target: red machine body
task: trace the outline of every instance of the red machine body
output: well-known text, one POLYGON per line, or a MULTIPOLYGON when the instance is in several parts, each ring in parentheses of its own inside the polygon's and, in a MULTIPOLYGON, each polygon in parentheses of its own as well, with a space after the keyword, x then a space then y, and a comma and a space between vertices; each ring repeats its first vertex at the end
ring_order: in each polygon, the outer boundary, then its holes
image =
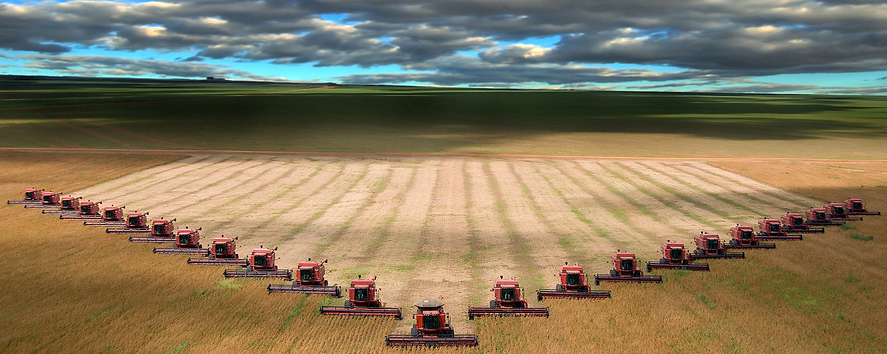
POLYGON ((324 294, 336 297, 341 297, 341 289, 338 285, 328 286, 328 281, 324 278, 325 274, 325 264, 329 261, 325 259, 321 262, 312 261, 309 257, 308 261, 298 263, 297 277, 292 284, 269 284, 267 288, 270 293, 282 293, 286 292, 291 293, 324 294))
POLYGON ((674 243, 669 241, 661 246, 660 250, 663 256, 658 262, 651 261, 647 262, 647 270, 649 273, 653 269, 680 269, 696 271, 709 271, 710 269, 708 264, 704 263, 692 263, 684 244, 680 243, 674 243))
POLYGON ((608 274, 599 274, 595 275, 595 284, 599 284, 601 281, 620 282, 662 282, 661 276, 644 276, 643 272, 638 268, 637 261, 635 254, 628 252, 618 251, 611 256, 613 267, 608 274))
POLYGON ((37 209, 58 209, 60 206, 60 193, 43 191, 41 195, 40 203, 25 203, 24 208, 37 209))
POLYGON ((79 201, 78 214, 74 215, 66 214, 60 215, 60 219, 81 220, 85 219, 87 220, 102 219, 102 214, 99 205, 102 202, 79 201))
POLYGON ((416 303, 417 312, 414 316, 416 323, 414 324, 410 335, 390 335, 386 336, 386 344, 390 346, 476 346, 478 343, 477 336, 472 334, 468 335, 455 335, 454 332, 447 319, 448 315, 443 311, 443 302, 437 299, 423 299, 416 303))
POLYGON ((564 266, 562 266, 558 275, 559 281, 555 289, 541 289, 537 291, 537 301, 541 301, 546 298, 611 298, 610 290, 591 290, 587 282, 587 277, 582 267, 577 264, 571 266, 566 261, 564 266))
POLYGON ((147 218, 148 212, 144 213, 132 212, 127 214, 124 220, 125 222, 122 228, 106 228, 106 233, 150 233, 151 229, 148 224, 147 218))
POLYGON ((202 258, 189 258, 187 263, 192 264, 215 265, 236 265, 245 267, 249 265, 249 261, 246 259, 240 259, 236 251, 236 243, 237 237, 233 238, 223 238, 214 238, 212 247, 210 248, 208 257, 202 258))
POLYGON ((272 249, 266 249, 261 247, 257 249, 253 249, 249 259, 249 263, 246 269, 227 269, 223 272, 225 277, 272 277, 283 278, 287 280, 292 280, 292 271, 287 269, 278 269, 275 263, 276 257, 276 248, 272 249))
POLYGON ((357 279, 352 280, 350 286, 347 290, 349 299, 345 301, 344 306, 321 306, 320 313, 326 315, 345 315, 368 316, 391 316, 397 319, 402 319, 402 313, 400 308, 386 308, 382 302, 378 299, 378 292, 382 289, 378 289, 375 284, 375 276, 371 279, 362 279, 359 275, 357 279))
POLYGON ((84 225, 89 226, 125 226, 126 222, 124 215, 124 206, 112 206, 114 205, 104 207, 102 212, 100 221, 84 221, 84 225))
POLYGON ((817 228, 809 226, 804 218, 804 214, 788 212, 780 218, 783 228, 786 232, 797 233, 823 233, 825 228, 817 228))
POLYGON ((505 280, 500 276, 500 281, 498 279, 491 290, 494 294, 494 299, 490 301, 489 307, 469 307, 468 314, 470 320, 477 316, 543 316, 548 317, 549 313, 548 308, 529 308, 526 300, 523 295, 523 290, 515 279, 505 280))
POLYGON ((129 238, 130 242, 149 243, 172 243, 176 242, 175 219, 165 219, 161 218, 152 221, 150 228, 142 229, 106 229, 106 232, 127 233, 150 233, 149 237, 138 237, 134 236, 129 238))
POLYGON ((761 243, 756 234, 751 226, 746 226, 736 225, 730 229, 732 237, 729 243, 725 245, 725 248, 730 249, 774 249, 776 244, 768 243, 761 243))
POLYGON ((43 189, 29 188, 24 190, 23 196, 23 200, 14 201, 8 200, 7 204, 42 204, 42 197, 43 189))
POLYGON ((80 201, 81 197, 66 196, 68 197, 60 197, 59 205, 57 209, 48 208, 44 208, 42 211, 43 214, 77 214, 79 211, 80 201))
POLYGON ((852 216, 847 213, 847 209, 845 208, 844 203, 828 203, 822 207, 826 210, 828 215, 829 219, 833 220, 850 221, 858 221, 862 220, 862 216, 852 216))
POLYGON ((718 235, 701 232, 700 234, 694 237, 694 242, 697 248, 687 257, 691 260, 700 259, 723 258, 744 258, 744 252, 738 253, 730 253, 725 246, 720 240, 718 235))
POLYGON ((809 208, 805 213, 806 219, 806 223, 811 226, 839 226, 845 223, 841 221, 832 220, 829 216, 827 208, 809 208))
POLYGON ((205 255, 209 254, 209 250, 201 248, 200 239, 200 231, 203 228, 194 229, 186 228, 184 229, 180 229, 176 231, 175 244, 174 248, 154 248, 153 252, 161 254, 198 254, 205 255))
POLYGON ((788 235, 783 228, 780 220, 765 218, 757 222, 759 231, 757 234, 757 239, 762 240, 802 240, 802 235, 788 235))
POLYGON ((881 215, 880 211, 869 211, 866 209, 866 205, 862 199, 856 198, 849 198, 843 202, 844 206, 848 215, 881 215))

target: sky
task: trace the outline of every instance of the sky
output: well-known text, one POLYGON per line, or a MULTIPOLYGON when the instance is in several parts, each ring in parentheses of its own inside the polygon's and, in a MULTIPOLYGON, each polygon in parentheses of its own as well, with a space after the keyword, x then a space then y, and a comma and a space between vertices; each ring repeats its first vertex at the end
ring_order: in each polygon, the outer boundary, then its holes
POLYGON ((210 76, 247 80, 365 84, 689 92, 839 94, 887 94, 887 0, 473 0, 186 0, 178 1, 0 1, 0 74, 27 75, 201 79, 210 76))

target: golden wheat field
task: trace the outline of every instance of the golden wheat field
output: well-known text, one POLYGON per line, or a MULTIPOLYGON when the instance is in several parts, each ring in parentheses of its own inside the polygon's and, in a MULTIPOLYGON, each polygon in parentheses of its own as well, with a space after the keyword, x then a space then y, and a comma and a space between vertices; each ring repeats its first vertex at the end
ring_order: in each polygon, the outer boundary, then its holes
MULTIPOLYGON (((609 284, 613 299, 600 301, 544 301, 551 311, 550 318, 501 318, 466 321, 463 307, 484 303, 497 268, 483 264, 487 256, 505 252, 501 263, 513 258, 536 269, 519 277, 530 294, 540 285, 553 286, 555 268, 544 270, 536 256, 553 263, 573 249, 595 273, 608 267, 599 258, 615 246, 633 245, 639 234, 652 234, 636 251, 649 260, 666 236, 640 226, 623 226, 625 238, 603 239, 604 246, 586 245, 582 238, 560 240, 556 235, 581 229, 583 216, 606 201, 628 203, 627 211, 646 207, 664 226, 696 223, 680 233, 705 225, 724 236, 726 224, 699 217, 705 206, 727 204, 708 211, 723 219, 759 218, 732 198, 792 196, 795 208, 808 201, 838 200, 850 196, 865 198, 870 208, 887 212, 887 163, 762 161, 671 162, 665 163, 438 159, 386 161, 319 158, 292 162, 308 166, 302 187, 326 172, 330 181, 314 180, 333 194, 296 188, 272 193, 304 193, 315 209, 283 208, 294 230, 320 236, 327 225, 338 225, 336 243, 348 240, 349 231, 378 232, 380 226, 449 231, 448 236, 476 238, 476 254, 447 249, 440 257, 422 256, 438 249, 416 251, 403 265, 392 260, 380 281, 384 302, 405 308, 405 320, 319 316, 319 305, 342 301, 315 296, 266 294, 267 280, 225 280, 220 268, 185 265, 186 256, 152 255, 152 245, 132 244, 122 237, 15 206, 3 206, 0 244, 7 267, 0 280, 4 290, 0 295, 0 352, 188 353, 272 352, 364 353, 414 351, 484 353, 535 351, 545 353, 633 351, 638 352, 747 353, 770 352, 887 352, 887 331, 880 325, 885 313, 887 216, 875 216, 792 243, 782 242, 772 251, 746 251, 746 260, 713 260, 711 273, 664 272, 664 284, 609 284), (462 298, 445 296, 457 333, 476 332, 481 344, 475 348, 385 348, 384 335, 401 330, 410 320, 408 304, 420 293, 408 290, 439 279, 409 279, 410 270, 447 262, 466 266, 470 281, 449 287, 465 289, 462 298), (449 167, 470 187, 459 197, 410 198, 408 191, 424 188, 433 191, 459 190, 459 178, 435 178, 436 183, 423 187, 418 175, 443 176, 449 167), (652 178, 675 168, 695 171, 718 168, 721 182, 707 185, 697 172, 665 182, 652 178), (402 226, 386 212, 392 210, 421 211, 425 205, 426 223, 402 226), (547 236, 536 241, 555 243, 552 249, 537 245, 523 249, 510 239, 533 234, 534 227, 547 236), (598 168, 632 174, 636 178, 592 178, 572 173, 598 168), (648 191, 629 201, 624 196, 630 186, 648 191), (299 227, 301 214, 326 222, 299 227), (677 197, 697 195, 691 202, 677 197), (666 210, 694 211, 682 214, 666 210)), ((136 172, 169 169, 198 157, 151 155, 4 153, 0 154, 0 191, 5 199, 19 199, 22 189, 33 186, 60 191, 89 191, 131 178, 130 186, 149 183, 141 188, 211 200, 230 194, 234 201, 269 184, 223 186, 225 181, 177 184, 194 191, 166 191, 148 177, 172 174, 136 172)), ((120 193, 120 203, 168 213, 198 222, 198 208, 161 199, 140 207, 137 198, 120 193)), ((228 159, 231 180, 277 166, 299 171, 280 158, 270 164, 228 159)), ((331 274, 341 284, 355 273, 372 272, 372 265, 347 251, 339 257, 342 270, 331 274)), ((409 238, 409 231, 379 239, 379 254, 389 242, 409 238)), ((245 219, 227 199, 213 207, 245 219)), ((208 220, 206 230, 220 233, 226 220, 208 220)), ((644 215, 605 213, 614 220, 636 220, 644 215)), ((306 255, 285 253, 284 261, 295 262, 306 255)), ((334 247, 328 246, 331 269, 336 266, 334 247)), ((279 247, 299 244, 292 240, 279 240, 279 247)), ((609 225, 601 220, 589 219, 593 225, 609 225)), ((253 246, 246 241, 241 254, 253 246)), ((765 208, 779 209, 775 201, 765 208)))

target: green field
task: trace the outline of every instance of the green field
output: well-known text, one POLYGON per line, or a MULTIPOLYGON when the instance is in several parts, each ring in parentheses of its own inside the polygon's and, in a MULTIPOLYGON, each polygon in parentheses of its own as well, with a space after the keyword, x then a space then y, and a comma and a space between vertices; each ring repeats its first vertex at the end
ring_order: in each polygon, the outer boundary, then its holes
POLYGON ((324 84, 299 84, 175 81, 1 77, 0 82, 0 147, 34 147, 128 149, 217 149, 316 152, 447 153, 547 155, 702 157, 773 157, 859 159, 887 159, 887 97, 870 96, 731 95, 574 91, 480 90, 446 88, 341 86, 319 89, 324 84))

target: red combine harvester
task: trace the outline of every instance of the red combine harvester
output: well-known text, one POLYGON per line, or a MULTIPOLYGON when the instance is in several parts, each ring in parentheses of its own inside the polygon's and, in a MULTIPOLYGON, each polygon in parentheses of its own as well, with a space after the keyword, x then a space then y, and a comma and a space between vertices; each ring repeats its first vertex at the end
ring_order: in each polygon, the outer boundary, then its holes
POLYGON ((61 197, 60 200, 58 209, 43 209, 42 212, 44 214, 77 214, 79 211, 80 201, 81 197, 67 196, 69 197, 61 197))
POLYGON ((732 237, 729 244, 725 244, 725 248, 730 249, 775 249, 777 245, 770 243, 760 243, 758 237, 751 226, 740 226, 738 224, 730 229, 732 237))
POLYGON ((655 269, 681 269, 695 271, 709 271, 710 269, 708 264, 704 263, 693 264, 687 253, 683 243, 673 243, 668 240, 667 243, 661 246, 661 252, 664 256, 658 262, 650 261, 647 262, 647 271, 649 272, 655 269))
POLYGON ((414 317, 416 321, 411 330, 411 335, 390 335, 386 336, 386 344, 390 346, 478 346, 478 341, 477 336, 473 334, 466 334, 456 335, 447 320, 448 315, 443 310, 444 304, 442 300, 425 298, 413 304, 417 307, 417 313, 414 317))
POLYGON ((8 200, 7 204, 42 204, 42 194, 44 190, 42 189, 28 188, 30 189, 25 189, 24 194, 22 200, 14 201, 8 200))
POLYGON ((176 231, 175 246, 172 248, 154 248, 152 252, 162 254, 194 254, 207 255, 211 251, 201 248, 201 244, 199 242, 200 237, 199 232, 202 228, 194 229, 185 228, 176 231))
POLYGON ((845 208, 843 203, 832 203, 830 202, 823 206, 826 211, 828 215, 829 219, 833 220, 848 221, 860 221, 864 219, 861 216, 855 217, 848 214, 845 208))
POLYGON ((537 301, 541 301, 546 298, 611 298, 610 290, 591 290, 587 283, 587 277, 582 268, 578 264, 571 266, 566 262, 560 271, 559 276, 560 282, 555 289, 541 289, 537 291, 537 301))
POLYGON ((720 240, 718 235, 701 232, 694 239, 697 248, 687 257, 691 260, 700 259, 727 258, 744 258, 744 252, 738 253, 734 253, 728 252, 727 248, 720 240))
MULTIPOLYGON (((129 242, 146 243, 172 243, 176 242, 174 223, 176 219, 167 220, 162 218, 153 220, 149 231, 150 235, 147 237, 141 237, 133 236, 129 238, 129 242)), ((105 232, 132 233, 142 233, 146 232, 139 229, 109 229, 105 232)))
POLYGON ((358 279, 352 280, 350 288, 347 288, 349 299, 345 301, 344 306, 323 306, 319 309, 321 314, 330 315, 382 316, 392 316, 398 320, 402 319, 402 313, 400 308, 386 308, 382 302, 378 299, 378 293, 381 289, 376 288, 375 283, 375 276, 371 279, 362 279, 358 274, 358 279))
POLYGON ((41 202, 38 204, 28 203, 24 205, 24 208, 37 209, 56 209, 60 208, 60 193, 53 192, 49 192, 43 191, 41 197, 41 202))
POLYGON ((809 226, 804 219, 804 215, 799 213, 794 213, 788 212, 781 217, 781 221, 783 229, 787 232, 794 233, 824 233, 824 228, 814 228, 809 226))
POLYGON ((765 218, 757 222, 759 230, 757 234, 757 239, 762 240, 803 240, 803 235, 788 235, 782 227, 781 221, 775 219, 765 218))
POLYGON ((844 206, 848 215, 881 215, 880 211, 867 211, 866 206, 862 199, 854 198, 849 198, 843 202, 844 206))
POLYGON ((341 288, 337 285, 329 286, 328 281, 324 279, 325 271, 325 265, 329 261, 325 259, 321 262, 312 261, 310 257, 307 262, 299 262, 297 278, 290 284, 269 284, 267 288, 269 293, 301 293, 330 295, 336 297, 341 297, 341 288))
POLYGON ((102 215, 100 211, 99 205, 102 202, 96 202, 87 201, 83 202, 79 202, 79 213, 75 215, 60 215, 60 219, 69 220, 88 220, 101 219, 102 215))
POLYGON ((811 226, 840 226, 844 224, 844 221, 839 221, 831 220, 826 209, 827 208, 809 208, 805 213, 806 219, 806 223, 811 226))
MULTIPOLYGON (((494 286, 491 290, 494 294, 494 299, 490 301, 489 307, 469 307, 468 312, 469 320, 471 320, 476 316, 549 316, 548 308, 529 308, 526 300, 523 296, 523 290, 515 279, 505 280, 500 275, 500 280, 497 280, 494 286)), ((610 296, 608 291, 607 296, 610 296)))
POLYGON ((610 257, 614 267, 609 274, 599 274, 595 275, 595 285, 599 284, 601 281, 624 282, 662 282, 661 276, 644 276, 642 271, 638 268, 637 261, 635 254, 627 252, 618 251, 610 257))
POLYGON ((249 261, 246 259, 239 259, 236 250, 236 243, 237 237, 233 238, 214 238, 212 247, 208 256, 204 258, 188 258, 188 264, 217 265, 235 265, 245 267, 249 266, 249 261))
POLYGON ((128 213, 125 219, 125 223, 122 228, 106 228, 106 233, 150 233, 152 229, 148 227, 147 218, 148 212, 144 213, 136 213, 128 213))
POLYGON ((113 206, 108 206, 103 209, 100 221, 84 221, 83 225, 90 226, 124 226, 126 223, 123 213, 124 206, 117 207, 112 205, 113 206))
POLYGON ((249 260, 249 264, 246 269, 227 269, 223 272, 225 277, 272 277, 283 278, 287 280, 292 280, 292 271, 288 269, 280 269, 275 265, 276 247, 272 250, 262 248, 252 250, 249 260))

